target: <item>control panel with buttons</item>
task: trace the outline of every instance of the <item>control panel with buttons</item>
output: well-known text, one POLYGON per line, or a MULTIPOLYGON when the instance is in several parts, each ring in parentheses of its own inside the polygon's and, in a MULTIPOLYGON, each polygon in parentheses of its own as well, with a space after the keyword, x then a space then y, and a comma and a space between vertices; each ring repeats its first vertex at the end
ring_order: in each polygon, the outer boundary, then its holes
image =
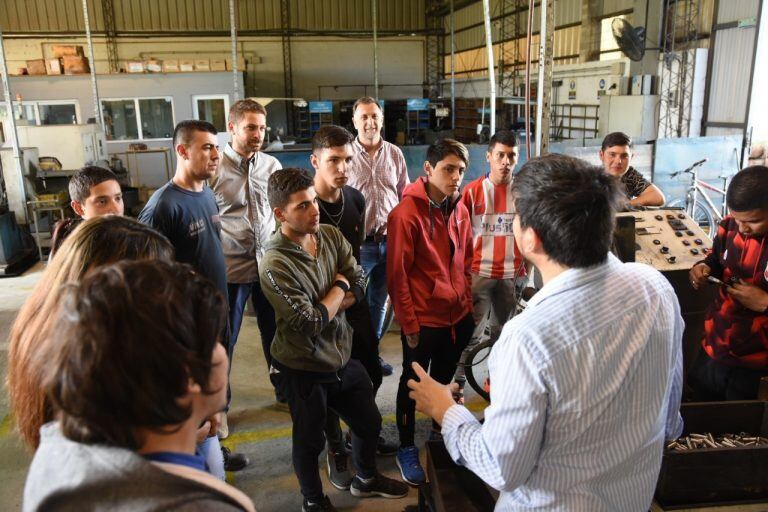
POLYGON ((680 270, 690 269, 694 264, 702 260, 711 251, 711 241, 700 227, 685 213, 680 210, 672 209, 642 211, 621 213, 617 216, 630 216, 635 218, 635 261, 648 264, 661 271, 680 270))

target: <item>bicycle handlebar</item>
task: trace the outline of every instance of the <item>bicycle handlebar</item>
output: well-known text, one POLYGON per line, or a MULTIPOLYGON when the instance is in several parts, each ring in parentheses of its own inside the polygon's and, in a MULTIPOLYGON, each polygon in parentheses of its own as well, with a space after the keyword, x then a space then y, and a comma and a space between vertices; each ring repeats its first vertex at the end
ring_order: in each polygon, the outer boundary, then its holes
POLYGON ((701 160, 697 162, 696 162, 686 169, 672 173, 672 174, 669 176, 673 178, 681 174, 685 173, 689 173, 694 169, 699 166, 703 165, 704 163, 708 161, 708 158, 705 158, 701 160))

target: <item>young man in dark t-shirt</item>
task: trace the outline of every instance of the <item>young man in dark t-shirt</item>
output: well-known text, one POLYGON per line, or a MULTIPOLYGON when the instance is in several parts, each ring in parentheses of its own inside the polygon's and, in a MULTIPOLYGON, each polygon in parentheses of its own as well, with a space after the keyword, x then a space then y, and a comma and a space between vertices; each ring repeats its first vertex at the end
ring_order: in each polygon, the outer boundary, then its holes
MULTIPOLYGON (((353 256, 360 263, 360 248, 365 237, 365 198, 359 191, 347 185, 346 169, 353 156, 352 144, 354 137, 350 132, 339 126, 329 125, 320 128, 313 137, 310 162, 315 171, 314 183, 320 215, 320 223, 337 227, 352 247, 353 256)), ((382 382, 382 371, 378 356, 378 345, 367 300, 363 299, 346 309, 346 319, 353 329, 352 358, 359 360, 366 370, 373 384, 375 394, 382 382)), ((339 489, 348 488, 352 478, 348 468, 347 457, 342 441, 342 433, 337 415, 329 410, 326 425, 326 434, 328 442, 327 467, 330 482, 339 489)), ((379 455, 393 455, 397 448, 380 437, 376 447, 379 455)))
POLYGON ((632 141, 629 136, 621 132, 614 132, 609 134, 604 138, 599 155, 606 173, 619 179, 622 185, 621 189, 626 195, 630 207, 655 206, 663 206, 665 198, 661 190, 643 177, 641 173, 630 165, 632 157, 632 141))
MULTIPOLYGON (((192 265, 200 274, 210 279, 226 299, 227 295, 226 268, 220 238, 221 225, 216 201, 213 193, 206 182, 216 173, 221 154, 219 150, 215 127, 206 121, 189 120, 178 123, 174 131, 173 142, 177 157, 177 167, 173 179, 153 194, 137 218, 164 234, 175 248, 177 261, 192 265)), ((248 463, 248 458, 241 454, 231 454, 227 448, 222 448, 225 470, 232 471, 243 469, 248 463)), ((222 343, 227 347, 228 327, 222 335, 222 343)), ((232 394, 228 386, 227 395, 232 394)))

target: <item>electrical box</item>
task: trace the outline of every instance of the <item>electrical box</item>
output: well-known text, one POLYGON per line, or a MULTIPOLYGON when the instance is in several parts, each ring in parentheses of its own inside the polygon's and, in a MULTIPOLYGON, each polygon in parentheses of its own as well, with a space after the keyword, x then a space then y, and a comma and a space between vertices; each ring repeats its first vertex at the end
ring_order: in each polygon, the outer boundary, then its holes
POLYGON ((64 170, 74 170, 101 160, 107 160, 106 138, 102 129, 97 124, 88 124, 86 125, 68 125, 18 126, 17 130, 20 146, 31 147, 36 147, 41 157, 47 156, 56 157, 61 163, 64 170))
POLYGON ((599 139, 610 133, 618 131, 623 132, 636 139, 645 141, 657 139, 659 120, 659 96, 655 95, 601 95, 600 99, 599 120, 599 139))

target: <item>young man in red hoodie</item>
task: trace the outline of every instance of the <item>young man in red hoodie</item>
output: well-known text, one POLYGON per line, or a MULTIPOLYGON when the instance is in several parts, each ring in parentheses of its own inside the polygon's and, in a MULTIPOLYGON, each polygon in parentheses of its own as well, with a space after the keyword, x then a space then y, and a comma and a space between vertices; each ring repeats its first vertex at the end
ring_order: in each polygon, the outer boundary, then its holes
MULTIPOLYGON (((440 383, 449 383, 456 369, 456 365, 474 330, 470 271, 472 260, 472 236, 470 216, 466 208, 460 201, 459 187, 468 164, 468 151, 464 145, 452 139, 440 139, 429 146, 424 167, 425 176, 406 187, 401 203, 388 216, 387 284, 396 315, 402 329, 403 369, 397 395, 396 412, 400 443, 396 461, 403 479, 414 486, 425 482, 425 475, 419 461, 419 453, 414 444, 415 416, 415 403, 409 396, 407 381, 415 377, 411 363, 415 361, 425 367, 430 366, 430 375, 440 383)), ((433 425, 433 436, 438 435, 439 427, 433 425)))
POLYGON ((761 378, 768 376, 768 166, 751 166, 737 173, 730 183, 726 198, 731 213, 720 224, 710 253, 704 261, 694 266, 690 272, 691 285, 697 290, 707 285, 709 275, 724 282, 706 316, 704 326, 703 350, 689 369, 689 382, 698 400, 743 400, 756 399, 761 378))

